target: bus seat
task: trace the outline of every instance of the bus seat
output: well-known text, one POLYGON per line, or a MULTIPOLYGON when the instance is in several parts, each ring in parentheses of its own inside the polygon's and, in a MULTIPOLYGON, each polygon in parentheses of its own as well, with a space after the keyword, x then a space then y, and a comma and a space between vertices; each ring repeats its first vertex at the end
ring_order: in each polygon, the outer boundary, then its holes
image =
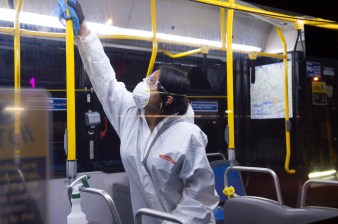
MULTIPOLYGON (((224 174, 226 169, 230 166, 230 162, 227 160, 218 160, 210 162, 211 167, 214 172, 215 178, 215 187, 218 194, 220 198, 220 206, 217 207, 214 211, 214 215, 217 222, 222 222, 223 224, 224 219, 224 215, 223 206, 224 202, 229 198, 223 194, 224 184, 224 174)), ((239 171, 234 170, 229 172, 228 179, 229 185, 234 187, 235 189, 235 193, 238 195, 242 196, 246 195, 245 192, 242 179, 239 171)))
POLYGON ((116 204, 116 208, 121 219, 122 224, 123 223, 130 224, 134 224, 134 218, 133 214, 131 201, 130 188, 128 183, 114 183, 113 186, 113 190, 112 197, 114 201, 116 204))
POLYGON ((226 201, 224 207, 224 215, 226 224, 240 224, 244 223, 257 224, 268 224, 272 223, 277 224, 303 224, 312 223, 333 218, 338 217, 338 209, 331 208, 317 207, 296 208, 292 208, 282 205, 276 201, 264 198, 251 196, 241 196, 232 198, 226 201))
MULTIPOLYGON (((215 178, 215 186, 216 190, 219 195, 220 199, 221 202, 225 202, 228 199, 226 195, 223 194, 224 184, 224 174, 226 169, 230 166, 230 162, 227 160, 219 160, 210 162, 211 167, 214 172, 215 178)), ((240 172, 235 170, 231 170, 228 176, 228 180, 229 186, 233 186, 237 195, 242 196, 246 195, 241 176, 240 172)))

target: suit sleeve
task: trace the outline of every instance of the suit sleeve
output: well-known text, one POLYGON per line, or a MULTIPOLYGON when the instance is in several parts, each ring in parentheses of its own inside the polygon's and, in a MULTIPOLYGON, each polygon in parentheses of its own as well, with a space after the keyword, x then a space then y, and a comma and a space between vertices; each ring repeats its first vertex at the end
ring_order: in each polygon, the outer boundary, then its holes
POLYGON ((117 82, 115 72, 111 64, 109 59, 105 53, 102 45, 95 33, 91 32, 87 37, 81 37, 77 36, 77 42, 81 58, 90 80, 107 116, 118 134, 120 135, 123 119, 122 115, 126 114, 128 109, 134 104, 132 94, 127 90, 122 82, 117 82))

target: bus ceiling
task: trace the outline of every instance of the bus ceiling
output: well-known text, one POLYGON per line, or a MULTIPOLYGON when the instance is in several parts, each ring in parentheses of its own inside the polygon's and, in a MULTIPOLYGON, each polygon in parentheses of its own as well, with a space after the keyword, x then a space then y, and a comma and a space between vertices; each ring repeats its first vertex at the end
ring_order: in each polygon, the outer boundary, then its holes
MULTIPOLYGON (((223 53, 216 50, 221 48, 220 13, 219 7, 212 5, 218 2, 220 7, 229 8, 228 3, 223 1, 205 0, 186 1, 176 0, 171 1, 163 0, 156 1, 157 36, 159 49, 168 50, 177 53, 191 51, 200 48, 209 48, 208 55, 221 57, 225 58, 223 53), (178 40, 184 40, 186 45, 176 44, 178 40), (201 3, 205 4, 201 8, 201 3)), ((249 52, 254 51, 272 53, 281 53, 283 49, 276 31, 275 27, 281 28, 287 42, 288 50, 292 50, 297 40, 297 32, 295 27, 297 18, 305 18, 310 20, 303 23, 312 23, 317 22, 317 19, 309 16, 301 17, 292 13, 288 14, 284 11, 276 10, 270 12, 243 1, 235 1, 236 8, 234 13, 233 34, 233 48, 234 52, 249 52)), ((118 30, 137 36, 142 33, 142 38, 134 38, 117 35, 112 35, 117 30, 102 28, 96 31, 104 38, 107 45, 112 43, 109 39, 118 39, 118 43, 114 40, 114 44, 125 46, 136 46, 144 48, 151 49, 152 34, 151 13, 150 1, 135 1, 117 0, 113 2, 105 0, 99 1, 93 5, 91 0, 81 0, 86 16, 87 21, 98 24, 106 24, 110 26, 122 28, 118 30)), ((55 6, 55 1, 31 0, 23 5, 23 12, 20 19, 21 23, 25 23, 24 12, 28 12, 50 16, 55 6)), ((12 7, 9 0, 8 3, 0 3, 0 10, 12 7)), ((64 28, 59 24, 54 28, 51 22, 45 25, 64 32, 64 28)), ((22 31, 21 35, 35 35, 37 34, 27 31, 22 31)), ((50 37, 65 37, 54 32, 50 37)), ((41 31, 46 31, 46 27, 41 27, 41 31)), ((0 14, 0 20, 4 20, 0 14)), ((321 25, 325 20, 321 21, 321 25)))

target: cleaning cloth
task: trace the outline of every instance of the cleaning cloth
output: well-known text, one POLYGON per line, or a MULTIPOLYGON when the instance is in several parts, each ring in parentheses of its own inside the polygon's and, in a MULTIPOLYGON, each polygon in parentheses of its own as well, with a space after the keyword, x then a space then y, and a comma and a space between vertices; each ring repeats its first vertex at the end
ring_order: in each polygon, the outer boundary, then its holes
MULTIPOLYGON (((74 9, 66 4, 65 0, 58 0, 58 1, 55 8, 52 14, 58 16, 62 24, 65 25, 65 20, 69 19, 73 19, 72 20, 74 35, 77 35, 79 31, 80 27, 79 19, 74 9), (70 16, 67 16, 66 13, 66 8, 67 6, 68 8, 70 16)), ((76 0, 67 0, 74 3, 75 4, 76 4, 76 0)))

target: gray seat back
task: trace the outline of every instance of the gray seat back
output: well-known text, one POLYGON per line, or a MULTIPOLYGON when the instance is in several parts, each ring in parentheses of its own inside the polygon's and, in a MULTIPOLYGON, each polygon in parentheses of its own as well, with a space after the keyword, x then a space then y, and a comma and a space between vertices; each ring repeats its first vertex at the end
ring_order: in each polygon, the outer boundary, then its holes
POLYGON ((242 196, 233 198, 227 201, 224 206, 224 214, 225 224, 241 224, 245 223, 256 224, 302 224, 311 223, 331 218, 338 216, 338 209, 318 207, 296 208, 292 208, 282 205, 275 201, 269 199, 257 197, 249 196, 242 196))

